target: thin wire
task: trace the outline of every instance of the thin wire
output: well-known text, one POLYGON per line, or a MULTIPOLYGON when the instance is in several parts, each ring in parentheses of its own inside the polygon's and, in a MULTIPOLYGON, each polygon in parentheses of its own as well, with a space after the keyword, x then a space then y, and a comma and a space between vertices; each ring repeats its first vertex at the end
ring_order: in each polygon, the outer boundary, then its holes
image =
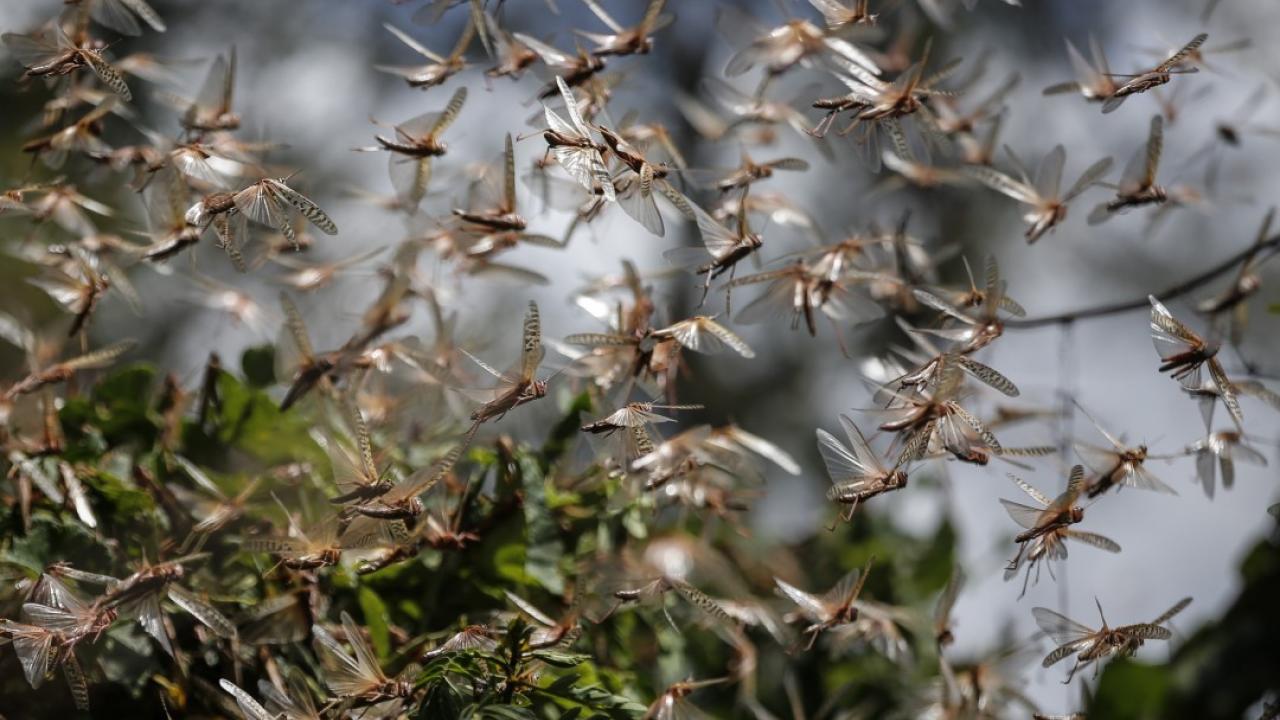
MULTIPOLYGON (((1201 273, 1156 293, 1151 293, 1158 299, 1164 301, 1186 294, 1203 286, 1266 250, 1280 250, 1280 234, 1257 244, 1252 245, 1201 273)), ((1004 321, 1005 328, 1027 328, 1058 324, 1068 324, 1078 320, 1088 319, 1131 311, 1147 307, 1149 303, 1147 295, 1138 298, 1055 315, 1020 319, 1014 318, 1004 321)))
MULTIPOLYGON (((1058 367, 1058 396, 1059 406, 1056 424, 1056 431, 1060 456, 1060 465, 1065 467, 1070 465, 1075 407, 1076 367, 1074 349, 1075 324, 1073 320, 1068 320, 1061 323, 1059 332, 1058 367)), ((1063 561, 1058 580, 1058 605, 1062 614, 1070 617, 1068 582, 1068 571, 1069 563, 1063 561)), ((1071 691, 1068 685, 1064 690, 1067 694, 1065 707, 1071 707, 1071 691)))

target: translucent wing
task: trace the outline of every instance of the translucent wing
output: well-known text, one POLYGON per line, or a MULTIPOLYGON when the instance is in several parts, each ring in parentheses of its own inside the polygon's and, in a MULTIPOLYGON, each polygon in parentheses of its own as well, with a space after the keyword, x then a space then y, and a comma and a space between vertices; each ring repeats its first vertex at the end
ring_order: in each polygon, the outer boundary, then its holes
POLYGON ((690 350, 708 354, 715 354, 727 348, 746 358, 754 358, 754 351, 738 336, 709 317, 699 316, 675 324, 660 332, 674 337, 680 345, 690 350))
POLYGON ((52 647, 53 634, 41 628, 5 620, 0 622, 0 627, 9 634, 16 653, 23 669, 23 674, 32 688, 40 688, 50 668, 50 651, 52 647))
POLYGON ((801 471, 800 467, 792 457, 775 444, 735 426, 732 426, 725 431, 733 442, 768 460, 790 474, 799 475, 801 471))
POLYGON ((613 32, 619 34, 623 33, 624 29, 594 0, 582 0, 583 2, 593 14, 613 32))
POLYGON ((1039 203, 1040 196, 1036 189, 992 168, 985 166, 972 166, 961 167, 961 172, 994 190, 1022 203, 1034 205, 1039 203))
POLYGON ((653 191, 654 180, 652 166, 645 164, 640 174, 630 173, 625 178, 626 188, 618 188, 617 197, 618 203, 627 214, 652 234, 662 237, 665 233, 664 223, 654 198, 653 191))
POLYGON ((840 420, 850 441, 850 448, 846 448, 838 439, 821 429, 817 430, 818 446, 832 483, 843 483, 881 474, 883 470, 876 455, 871 449, 855 424, 847 416, 841 415, 840 420))
POLYGON ((1177 495, 1175 490, 1157 478, 1141 463, 1134 462, 1128 464, 1126 471, 1120 476, 1120 484, 1126 486, 1168 494, 1177 495))
POLYGON ((245 216, 257 222, 273 228, 281 229, 289 224, 289 219, 284 209, 277 204, 275 195, 268 180, 264 179, 249 186, 234 195, 233 199, 236 206, 245 216))
POLYGON ((708 253, 714 258, 718 260, 725 257, 738 247, 740 241, 738 236, 714 218, 699 206, 693 203, 687 205, 692 211, 704 245, 708 253))
MULTIPOLYGON (((321 661, 325 668, 325 680, 330 690, 341 697, 349 697, 361 695, 373 684, 378 681, 378 671, 356 656, 350 653, 324 628, 317 624, 312 627, 313 634, 321 661)), ((349 616, 344 612, 344 630, 349 616)))
POLYGON ((1035 528, 1039 522, 1044 511, 1041 509, 1034 508, 1005 499, 1000 499, 1001 503, 1005 508, 1010 517, 1018 524, 1024 528, 1029 530, 1035 528))
POLYGON ((514 38, 538 55, 546 65, 553 67, 563 67, 574 62, 573 56, 563 52, 529 35, 517 32, 512 34, 514 38))
POLYGON ((107 367, 122 355, 137 345, 136 341, 127 340, 114 343, 98 350, 67 360, 60 364, 63 368, 73 370, 98 369, 107 367))
POLYGON ((223 103, 227 98, 226 90, 228 83, 229 68, 227 59, 220 55, 214 60, 192 106, 188 111, 188 121, 193 120, 201 110, 214 112, 224 109, 223 103))
POLYGON ((388 23, 384 23, 383 27, 392 34, 404 44, 412 49, 419 54, 435 63, 441 64, 445 62, 445 59, 427 48, 403 31, 388 23))
POLYGON ((822 601, 829 607, 844 608, 852 604, 858 597, 867 579, 871 565, 870 559, 864 568, 851 570, 847 573, 822 597, 822 601))
POLYGON ((148 594, 137 602, 128 614, 134 614, 145 631, 156 640, 169 656, 173 656, 173 648, 161 610, 159 600, 155 594, 148 594))
POLYGON ((1057 198, 1059 194, 1061 181, 1066 155, 1065 147, 1060 144, 1054 147, 1041 161, 1036 173, 1035 186, 1037 193, 1043 198, 1057 198))
POLYGON ((940 596, 934 611, 934 622, 935 632, 941 632, 948 629, 952 609, 960 591, 963 587, 966 578, 963 569, 957 565, 953 571, 952 575, 940 596))
POLYGON ((236 626, 220 612, 189 591, 177 585, 170 585, 168 593, 170 600, 189 613, 217 635, 224 638, 231 638, 236 636, 236 626))
POLYGON ((1087 169, 1082 174, 1063 197, 1063 202, 1068 202, 1076 197, 1103 177, 1111 168, 1114 160, 1110 157, 1105 157, 1096 162, 1087 169))
POLYGON ((47 40, 44 34, 28 35, 9 32, 2 35, 0 39, 18 61, 25 66, 29 67, 43 64, 61 53, 61 49, 47 40))
MULTIPOLYGON (((948 407, 951 415, 958 417, 976 433, 988 449, 998 454, 1002 452, 1002 447, 992 432, 975 416, 970 413, 957 403, 949 403, 948 407)), ((950 416, 946 419, 950 421, 950 416)))
POLYGON ((1208 360, 1207 365, 1211 379, 1218 390, 1218 394, 1229 413, 1238 427, 1243 427, 1243 414, 1234 386, 1228 378, 1220 362, 1216 357, 1208 360))
POLYGON ((1153 296, 1149 296, 1149 301, 1152 305, 1151 320, 1151 328, 1155 347, 1162 359, 1191 350, 1192 346, 1201 342, 1199 336, 1173 317, 1166 307, 1153 296))
POLYGON ((275 716, 271 714, 255 699, 245 691, 223 677, 219 682, 220 687, 233 697, 243 717, 247 720, 275 720, 275 716))
POLYGON ((1090 64, 1069 40, 1066 40, 1067 52, 1080 86, 1087 87, 1097 87, 1106 80, 1100 76, 1101 70, 1090 64))
POLYGON ((1041 630, 1052 638, 1056 642, 1063 645, 1077 642, 1093 634, 1092 629, 1068 618, 1058 612, 1042 607, 1036 607, 1032 609, 1033 616, 1041 630))
MULTIPOLYGON (((799 589, 780 579, 775 578, 776 586, 781 593, 797 605, 802 613, 811 620, 821 621, 828 615, 828 609, 818 597, 799 589)), ((854 573, 858 572, 855 568, 854 573)))

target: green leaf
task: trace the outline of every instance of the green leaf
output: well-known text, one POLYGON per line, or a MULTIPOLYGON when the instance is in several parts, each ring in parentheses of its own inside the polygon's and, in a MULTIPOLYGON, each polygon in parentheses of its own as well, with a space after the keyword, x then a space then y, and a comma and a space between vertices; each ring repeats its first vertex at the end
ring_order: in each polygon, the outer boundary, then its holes
POLYGON ((123 368, 109 375, 96 385, 92 393, 92 401, 96 414, 96 427, 111 446, 134 442, 149 445, 154 440, 158 427, 150 418, 150 406, 152 391, 156 385, 156 369, 146 365, 131 365, 123 368))
POLYGON ((1143 664, 1123 658, 1111 662, 1103 674, 1088 711, 1089 717, 1103 717, 1115 720, 1155 720, 1161 717, 1160 711, 1163 699, 1170 686, 1170 678, 1167 668, 1143 664))
POLYGON ((275 350, 270 344, 248 348, 244 352, 241 359, 241 367, 247 383, 256 388, 265 388, 274 385, 276 381, 274 367, 275 350))
POLYGON ((551 593, 560 594, 564 592, 564 581, 559 571, 559 564, 564 552, 555 521, 547 505, 545 479, 539 464, 530 454, 520 454, 518 462, 523 491, 523 511, 525 523, 525 572, 551 593))
POLYGON ((234 446, 267 464, 277 464, 296 461, 306 461, 318 468, 328 468, 328 459, 308 434, 309 424, 299 412, 282 413, 274 401, 263 392, 247 386, 228 373, 221 373, 218 379, 219 392, 222 399, 222 411, 218 425, 218 439, 225 444, 234 446))
POLYGON ((542 469, 549 468, 576 440, 580 433, 581 421, 581 414, 591 412, 592 404, 590 396, 587 392, 583 392, 573 399, 561 420, 552 428, 551 432, 542 449, 542 469))
POLYGON ((371 641, 377 655, 384 658, 390 655, 391 650, 387 608, 381 598, 373 589, 362 585, 357 592, 357 599, 363 614, 364 623, 369 632, 371 641))

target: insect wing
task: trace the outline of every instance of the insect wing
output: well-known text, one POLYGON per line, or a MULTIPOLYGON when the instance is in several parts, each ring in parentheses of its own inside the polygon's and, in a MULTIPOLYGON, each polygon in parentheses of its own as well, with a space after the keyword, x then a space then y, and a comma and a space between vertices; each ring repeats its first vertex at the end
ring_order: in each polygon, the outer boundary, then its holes
POLYGON ((1063 533, 1065 537, 1113 553, 1117 553, 1121 552, 1121 548, 1119 544, 1107 537, 1093 533, 1066 529, 1063 533))
POLYGON ((236 636, 236 626, 220 612, 189 591, 177 585, 170 585, 168 593, 170 600, 189 613, 219 636, 225 638, 231 638, 236 636))
POLYGON ((1161 626, 1183 611, 1192 601, 1192 597, 1185 597, 1180 600, 1154 620, 1152 621, 1151 625, 1161 626))
POLYGON ((268 180, 267 183, 270 187, 274 196, 279 198, 299 212, 309 221, 323 232, 329 235, 337 235, 337 226, 321 208, 309 198, 294 190, 283 182, 278 180, 268 180))
POLYGON ((775 582, 778 589, 782 594, 796 604, 804 615, 813 621, 823 621, 829 614, 829 608, 816 596, 799 589, 780 579, 775 578, 775 582))
POLYGON ((271 714, 255 699, 251 695, 228 680, 224 678, 219 681, 220 688, 232 696, 245 720, 275 720, 275 716, 271 714))
POLYGON ((1059 194, 1061 181, 1066 155, 1064 146, 1059 144, 1042 159, 1037 171, 1035 179, 1035 187, 1037 194, 1044 198, 1057 198, 1059 194))
POLYGON ((520 373, 522 380, 527 382, 532 381, 545 352, 541 337, 541 327, 540 316, 537 305, 530 300, 523 324, 522 333, 522 346, 520 364, 520 373))
POLYGON ((1010 517, 1019 525, 1029 530, 1035 528, 1039 523, 1044 511, 1041 509, 1034 508, 1005 499, 1000 499, 1000 502, 1005 508, 1010 517))
MULTIPOLYGON (((378 669, 364 661, 363 657, 350 653, 325 629, 317 624, 312 627, 318 654, 325 669, 325 680, 330 690, 341 697, 358 697, 380 681, 378 669)), ((349 616, 344 612, 344 630, 349 616)), ((354 649, 356 640, 357 634, 352 640, 354 649)))
POLYGON ((1034 607, 1032 612, 1036 622, 1042 631, 1052 638, 1054 642, 1064 645, 1077 642, 1092 635, 1094 630, 1082 624, 1072 620, 1057 612, 1043 607, 1034 607))
POLYGON ((1064 202, 1072 200, 1101 179, 1110 170, 1114 159, 1108 156, 1101 159, 1089 167, 1077 180, 1063 197, 1064 202))

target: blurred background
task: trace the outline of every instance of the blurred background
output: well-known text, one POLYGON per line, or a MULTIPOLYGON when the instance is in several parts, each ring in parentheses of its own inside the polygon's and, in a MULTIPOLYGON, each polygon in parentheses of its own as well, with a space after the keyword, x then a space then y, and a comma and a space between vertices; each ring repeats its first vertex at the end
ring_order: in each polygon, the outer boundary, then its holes
MULTIPOLYGON (((764 262, 874 223, 890 226, 909 208, 911 233, 935 248, 954 243, 976 267, 988 253, 998 258, 1012 296, 1036 317, 1157 292, 1247 247, 1275 196, 1280 140, 1263 132, 1246 132, 1239 148, 1220 143, 1213 128, 1223 120, 1280 130, 1274 81, 1280 68, 1280 3, 1225 0, 1205 24, 1203 0, 1026 0, 1022 8, 981 0, 973 12, 950 7, 946 27, 907 0, 884 13, 887 40, 911 17, 921 37, 932 36, 934 59, 965 58, 961 76, 983 55, 989 67, 981 88, 993 89, 1016 71, 1021 81, 1009 96, 1001 141, 1033 163, 1059 142, 1068 148, 1067 184, 1099 157, 1113 156, 1120 167, 1144 144, 1151 115, 1169 111, 1160 181, 1197 190, 1200 199, 1175 208, 1152 230, 1149 208, 1091 227, 1084 218, 1108 191, 1087 191, 1061 227, 1032 247, 1025 244, 1017 203, 980 187, 876 192, 889 175, 868 173, 847 139, 828 138, 829 157, 805 136, 780 126, 771 145, 750 147, 753 157, 803 156, 812 171, 779 175, 763 188, 788 195, 815 218, 821 235, 777 224, 765 226, 764 262), (1106 116, 1076 95, 1044 97, 1043 87, 1073 78, 1063 39, 1083 48, 1096 36, 1116 72, 1135 72, 1203 30, 1210 48, 1250 37, 1251 46, 1225 55, 1206 54, 1204 71, 1138 97, 1106 116)), ((534 131, 541 78, 487 80, 477 43, 472 66, 442 86, 421 92, 372 66, 412 64, 419 59, 382 27, 389 22, 441 52, 453 46, 467 15, 461 8, 425 25, 412 19, 422 3, 226 0, 210 3, 154 1, 170 30, 125 40, 112 53, 148 51, 165 60, 176 93, 194 94, 211 58, 235 45, 239 60, 235 102, 244 122, 241 136, 286 142, 266 159, 301 171, 292 183, 324 207, 342 231, 316 244, 311 257, 331 260, 394 244, 428 227, 422 214, 411 221, 381 210, 354 193, 391 193, 383 155, 352 153, 380 131, 370 120, 395 123, 443 106, 455 86, 471 90, 425 205, 428 217, 455 208, 464 164, 496 160, 504 134, 534 131)), ((1019 600, 1019 582, 1001 579, 1015 529, 996 498, 1023 499, 1005 474, 1012 470, 1054 495, 1075 456, 1037 462, 1035 472, 936 461, 913 475, 913 487, 860 509, 927 538, 946 517, 955 526, 969 583, 956 608, 958 658, 991 648, 1010 619, 1019 638, 1036 631, 1029 608, 1042 604, 1092 624, 1096 596, 1114 623, 1150 619, 1184 595, 1196 598, 1174 627, 1191 630, 1220 615, 1239 591, 1243 555, 1275 524, 1264 510, 1280 498, 1276 472, 1277 412, 1246 398, 1247 430, 1272 467, 1241 466, 1235 486, 1210 501, 1198 487, 1191 459, 1148 463, 1178 496, 1125 491, 1089 511, 1088 528, 1111 537, 1125 549, 1116 556, 1077 546, 1054 581, 1046 575, 1019 600)), ((796 542, 828 530, 827 480, 813 440, 815 427, 838 433, 837 415, 870 405, 861 361, 900 340, 889 320, 844 330, 853 359, 842 356, 828 326, 816 338, 776 325, 736 326, 758 356, 697 361, 680 399, 708 406, 700 419, 736 421, 793 453, 805 470, 800 476, 772 475, 750 521, 761 542, 796 542)), ((1054 410, 1073 397, 1108 429, 1159 454, 1176 453, 1205 434, 1197 408, 1156 366, 1145 309, 1069 325, 1012 330, 979 357, 1020 385, 1017 408, 1054 410)), ((614 209, 560 250, 521 248, 509 260, 548 276, 545 287, 435 275, 485 358, 514 353, 524 303, 538 300, 548 338, 599 329, 568 302, 571 291, 629 258, 643 269, 664 269, 663 250, 697 241, 695 228, 667 212, 668 233, 659 239, 614 209)), ((281 321, 273 272, 237 275, 209 244, 196 247, 197 272, 246 295, 258 308, 242 318, 209 306, 213 289, 190 282, 185 257, 159 272, 141 265, 130 274, 143 299, 141 316, 108 299, 93 331, 102 338, 135 337, 143 344, 131 357, 154 360, 192 384, 210 350, 229 360, 246 348, 275 340, 281 321)), ((678 107, 689 97, 718 108, 701 81, 722 75, 733 47, 717 30, 717 13, 730 4, 772 27, 785 17, 776 2, 669 2, 677 21, 657 36, 654 54, 614 62, 626 74, 609 108, 615 119, 632 110, 669 128, 692 167, 736 165, 744 140, 708 141, 678 107)), ((0 94, 0 172, 9 188, 41 174, 19 150, 45 97, 40 82, 19 86, 20 65, 5 57, 0 94)), ((335 347, 350 335, 381 284, 366 273, 341 277, 333 287, 300 299, 317 348, 335 347)), ((1267 264, 1241 351, 1223 349, 1229 373, 1239 376, 1247 359, 1272 389, 1280 389, 1275 281, 1280 265, 1267 264)), ((599 29, 599 23, 575 0, 558 0, 558 15, 541 0, 510 0, 503 5, 504 27, 570 47, 570 28, 599 29)), ((1104 441, 1079 412, 1057 424, 1032 424, 999 434, 1005 446, 1104 441)), ((797 69, 769 87, 769 98, 790 101, 815 123, 822 117, 807 101, 844 91, 827 74, 797 69)), ((79 189, 121 211, 108 225, 117 233, 144 229, 140 198, 105 175, 79 189)), ((0 309, 49 320, 58 312, 42 293, 22 282, 23 267, 6 262, 0 309)), ((1049 712, 1076 707, 1079 689, 1033 663, 1027 692, 1049 712)), ((697 279, 682 275, 658 283, 659 321, 687 317, 698 300, 697 279)), ((59 2, 0 3, 0 31, 26 32, 59 11, 59 2)), ((139 125, 174 134, 176 117, 152 92, 139 92, 139 125)), ((533 230, 562 236, 573 215, 553 210, 540 213, 522 186, 533 230)), ((555 408, 531 409, 502 421, 505 432, 537 434, 555 408)), ((1191 306, 1224 287, 1220 281, 1169 304, 1172 311, 1203 329, 1191 306)), ((517 144, 517 167, 525 168, 544 151, 537 136, 517 144)), ((19 241, 28 230, 22 219, 0 217, 0 234, 19 241)), ((965 283, 959 257, 942 266, 945 284, 965 283)), ((619 18, 637 17, 643 2, 607 3, 619 18)), ((426 313, 418 313, 402 333, 429 333, 426 313)), ((818 18, 806 3, 788 2, 787 14, 818 18)), ((142 140, 116 125, 107 142, 142 140)), ((733 82, 749 94, 759 80, 754 73, 733 82)), ((1169 651, 1157 642, 1143 656, 1159 660, 1169 651)), ((10 369, 22 362, 15 352, 4 359, 10 369)), ((978 404, 990 413, 990 392, 978 404)), ((804 558, 818 567, 832 558, 804 558)))

